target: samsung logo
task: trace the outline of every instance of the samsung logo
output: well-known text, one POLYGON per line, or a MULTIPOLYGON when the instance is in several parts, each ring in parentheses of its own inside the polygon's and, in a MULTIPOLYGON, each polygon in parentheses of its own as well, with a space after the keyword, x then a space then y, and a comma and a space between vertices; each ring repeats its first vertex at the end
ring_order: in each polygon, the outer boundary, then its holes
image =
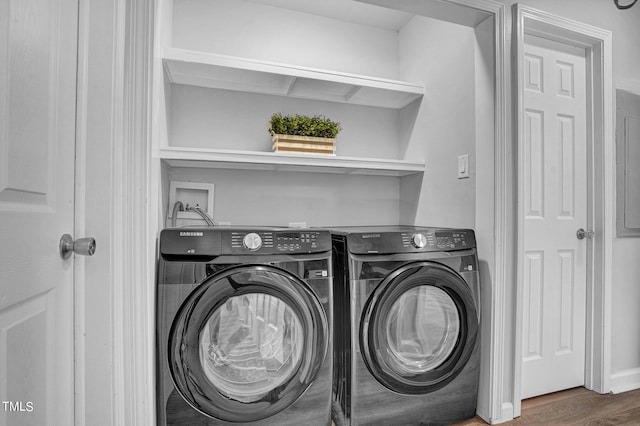
POLYGON ((376 234, 366 234, 362 235, 362 238, 365 239, 375 238, 379 238, 382 236, 378 233, 376 234))
POLYGON ((179 236, 182 237, 201 237, 205 234, 201 231, 180 231, 179 236))

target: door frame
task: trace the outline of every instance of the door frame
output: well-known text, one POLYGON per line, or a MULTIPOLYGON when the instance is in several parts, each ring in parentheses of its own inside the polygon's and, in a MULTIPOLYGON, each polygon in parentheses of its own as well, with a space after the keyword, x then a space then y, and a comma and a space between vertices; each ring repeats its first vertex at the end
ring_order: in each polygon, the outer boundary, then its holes
POLYGON ((514 388, 514 417, 519 416, 521 411, 521 379, 523 327, 524 284, 524 219, 524 165, 526 160, 523 146, 525 138, 524 103, 523 97, 524 83, 522 78, 524 66, 524 36, 528 34, 550 39, 561 43, 586 49, 587 75, 587 226, 596 232, 596 239, 588 240, 587 255, 587 295, 585 388, 606 394, 610 387, 611 335, 612 251, 612 243, 615 230, 613 211, 614 177, 614 128, 612 78, 612 36, 611 32, 525 6, 516 3, 514 7, 514 38, 516 51, 514 69, 517 111, 515 119, 517 143, 517 230, 516 267, 517 271, 514 388))
POLYGON ((76 199, 74 231, 78 236, 90 235, 98 230, 109 237, 98 241, 94 258, 75 263, 74 275, 75 357, 75 425, 101 423, 107 425, 134 424, 138 425, 155 424, 154 323, 154 297, 156 217, 150 186, 152 169, 151 138, 151 81, 155 0, 101 2, 97 0, 79 0, 78 71, 76 158, 76 199), (90 191, 100 181, 102 192, 90 191), (101 338, 101 345, 88 343, 101 338))
POLYGON ((115 141, 113 212, 114 221, 113 244, 114 261, 111 267, 113 277, 114 369, 114 409, 113 424, 155 424, 155 294, 156 242, 158 223, 156 205, 151 186, 154 169, 152 157, 152 76, 156 65, 154 54, 154 30, 156 9, 154 0, 118 0, 119 12, 116 23, 117 51, 116 62, 123 71, 117 85, 118 101, 116 119, 120 121, 115 141))

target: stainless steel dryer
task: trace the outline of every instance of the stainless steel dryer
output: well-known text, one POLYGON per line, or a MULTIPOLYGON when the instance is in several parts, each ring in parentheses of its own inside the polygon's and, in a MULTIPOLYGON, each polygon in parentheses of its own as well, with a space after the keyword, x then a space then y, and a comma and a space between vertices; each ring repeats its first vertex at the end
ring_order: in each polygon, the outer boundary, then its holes
POLYGON ((401 226, 332 228, 334 259, 334 416, 337 425, 426 425, 449 424, 473 417, 476 410, 479 374, 479 277, 474 231, 466 229, 447 229, 401 226))
POLYGON ((231 424, 272 425, 330 425, 332 353, 331 348, 332 291, 331 282, 331 242, 329 231, 276 228, 182 228, 163 230, 159 237, 158 277, 156 307, 157 413, 158 425, 214 425, 231 424))

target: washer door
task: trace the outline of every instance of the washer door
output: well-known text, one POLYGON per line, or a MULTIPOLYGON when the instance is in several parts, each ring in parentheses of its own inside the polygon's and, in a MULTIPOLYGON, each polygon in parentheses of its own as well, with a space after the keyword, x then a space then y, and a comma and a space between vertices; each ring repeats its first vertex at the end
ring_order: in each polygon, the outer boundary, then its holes
POLYGON ((171 373, 176 389, 192 407, 207 416, 228 422, 250 422, 267 418, 281 411, 298 399, 313 382, 326 356, 329 338, 327 318, 319 301, 307 284, 287 271, 266 265, 243 265, 225 270, 208 278, 190 294, 181 306, 173 322, 169 335, 168 356, 171 373))
POLYGON ((360 342, 362 355, 371 374, 388 389, 405 394, 424 394, 440 389, 456 377, 464 367, 472 354, 478 334, 478 320, 477 311, 471 291, 460 275, 446 266, 430 262, 417 262, 398 268, 381 282, 369 299, 363 313, 360 328, 360 342))

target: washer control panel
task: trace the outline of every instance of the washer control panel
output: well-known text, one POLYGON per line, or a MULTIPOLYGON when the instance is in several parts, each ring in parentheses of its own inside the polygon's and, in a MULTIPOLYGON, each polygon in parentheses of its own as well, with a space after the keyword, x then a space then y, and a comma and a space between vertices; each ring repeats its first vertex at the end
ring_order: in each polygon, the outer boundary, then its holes
POLYGON ((259 231, 254 232, 248 231, 225 231, 222 235, 222 239, 223 249, 228 248, 235 252, 252 252, 260 250, 262 248, 273 248, 273 232, 259 231))
POLYGON ((326 251, 331 250, 331 243, 329 231, 309 230, 305 229, 303 230, 265 230, 245 231, 241 230, 229 231, 222 238, 223 251, 233 254, 245 254, 249 253, 266 254, 295 253, 309 253, 326 251))
POLYGON ((281 252, 291 252, 315 250, 319 247, 320 233, 312 231, 304 231, 302 232, 280 232, 277 236, 277 240, 276 249, 281 252))
POLYGON ((166 259, 200 260, 209 259, 224 255, 267 255, 317 253, 331 251, 331 236, 329 230, 321 230, 277 228, 232 228, 212 227, 210 228, 170 228, 162 230, 159 237, 159 254, 166 259))

